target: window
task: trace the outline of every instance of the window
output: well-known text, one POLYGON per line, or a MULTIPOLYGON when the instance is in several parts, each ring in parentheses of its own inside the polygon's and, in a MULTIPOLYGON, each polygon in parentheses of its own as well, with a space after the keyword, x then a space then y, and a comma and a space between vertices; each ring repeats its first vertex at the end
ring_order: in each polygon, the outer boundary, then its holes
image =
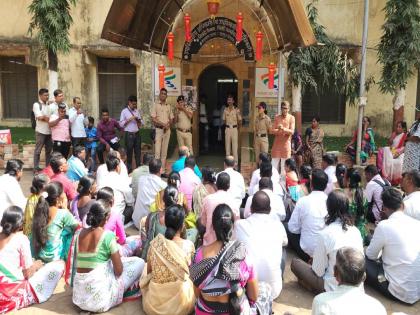
POLYGON ((319 116, 322 123, 336 123, 340 124, 345 123, 345 110, 346 104, 345 97, 336 93, 333 91, 325 91, 321 93, 317 94, 314 90, 308 90, 303 94, 302 101, 302 119, 303 123, 308 123, 312 121, 313 116, 319 116))
POLYGON ((0 57, 0 82, 3 110, 3 117, 13 119, 20 118, 29 119, 33 103, 37 101, 38 97, 37 95, 38 89, 37 68, 33 66, 25 64, 24 57, 0 57))
POLYGON ((111 116, 119 120, 122 109, 126 106, 128 95, 137 95, 136 80, 136 67, 130 63, 129 58, 98 58, 99 95, 100 110, 103 108, 108 108, 111 116))

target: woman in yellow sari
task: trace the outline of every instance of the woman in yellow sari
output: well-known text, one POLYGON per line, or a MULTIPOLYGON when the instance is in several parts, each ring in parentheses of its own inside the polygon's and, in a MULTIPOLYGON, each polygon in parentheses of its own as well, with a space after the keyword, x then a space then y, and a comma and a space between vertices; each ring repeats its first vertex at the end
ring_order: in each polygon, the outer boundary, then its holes
POLYGON ((155 239, 151 242, 147 257, 147 268, 145 268, 140 281, 142 296, 143 310, 149 315, 158 315, 165 314, 182 315, 192 313, 194 308, 195 300, 193 284, 189 277, 189 268, 195 249, 192 242, 181 238, 181 233, 184 227, 185 211, 180 205, 172 205, 165 210, 165 223, 166 227, 165 236, 158 234, 155 239))

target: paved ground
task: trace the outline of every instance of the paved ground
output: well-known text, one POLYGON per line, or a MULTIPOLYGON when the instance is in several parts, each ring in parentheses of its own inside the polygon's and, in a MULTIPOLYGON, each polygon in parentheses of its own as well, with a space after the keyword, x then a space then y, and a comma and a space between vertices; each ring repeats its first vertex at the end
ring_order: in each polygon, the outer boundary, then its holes
MULTIPOLYGON (((299 286, 295 278, 290 269, 290 261, 294 256, 293 252, 288 251, 288 261, 285 273, 285 278, 281 295, 275 302, 274 307, 275 314, 283 314, 287 312, 294 315, 310 314, 311 306, 314 295, 306 290, 299 286)), ((33 306, 18 312, 20 314, 51 314, 81 314, 80 310, 72 305, 71 298, 71 289, 64 286, 64 281, 61 281, 58 286, 54 295, 49 301, 43 304, 33 306)), ((366 287, 366 292, 381 301, 386 308, 389 314, 396 312, 402 312, 411 315, 420 314, 420 302, 412 306, 408 306, 397 303, 384 298, 368 287, 366 287)), ((146 314, 142 311, 141 300, 126 302, 105 314, 123 315, 128 314, 146 314)), ((21 183, 25 193, 29 192, 32 173, 25 171, 24 177, 21 183)))

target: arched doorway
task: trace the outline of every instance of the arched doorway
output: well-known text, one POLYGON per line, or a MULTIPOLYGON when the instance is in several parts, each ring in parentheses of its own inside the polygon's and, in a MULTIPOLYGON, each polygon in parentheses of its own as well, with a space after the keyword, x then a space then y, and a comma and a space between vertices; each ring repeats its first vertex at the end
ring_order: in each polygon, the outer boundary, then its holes
POLYGON ((224 107, 226 103, 227 95, 232 94, 237 101, 238 91, 238 80, 234 72, 224 65, 216 64, 205 68, 201 73, 198 80, 199 90, 200 102, 205 101, 208 123, 208 130, 205 129, 205 125, 200 123, 199 134, 199 149, 200 155, 215 155, 224 156, 224 133, 217 127, 222 123, 222 115, 224 107))

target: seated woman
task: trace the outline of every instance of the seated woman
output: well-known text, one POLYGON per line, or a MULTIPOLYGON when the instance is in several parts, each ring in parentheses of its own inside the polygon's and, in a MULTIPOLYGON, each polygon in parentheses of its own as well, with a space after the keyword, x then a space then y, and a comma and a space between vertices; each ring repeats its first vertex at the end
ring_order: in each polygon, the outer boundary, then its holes
POLYGON ((195 251, 194 246, 192 242, 181 237, 184 226, 185 213, 183 208, 178 205, 172 205, 165 210, 165 223, 166 227, 165 236, 160 234, 151 242, 147 257, 147 272, 144 272, 140 281, 142 296, 143 309, 147 315, 153 315, 168 314, 179 315, 190 314, 194 308, 195 300, 193 284, 189 278, 189 266, 195 251))
POLYGON ((114 193, 112 188, 108 187, 102 187, 97 193, 97 201, 101 200, 105 202, 107 206, 111 208, 111 212, 109 217, 104 227, 105 230, 112 231, 116 235, 117 243, 121 246, 119 251, 121 256, 124 257, 138 256, 140 252, 142 243, 140 235, 135 235, 127 237, 125 231, 122 217, 119 211, 113 209, 114 199, 114 193))
POLYGON ((337 180, 334 184, 334 189, 340 190, 342 191, 345 189, 346 185, 346 181, 347 167, 345 164, 339 163, 336 166, 335 175, 337 180))
POLYGON ((291 197, 295 202, 302 196, 302 192, 300 188, 298 174, 297 176, 296 169, 296 162, 292 159, 288 159, 285 161, 286 183, 286 187, 289 192, 291 197))
MULTIPOLYGON (((376 146, 374 138, 374 133, 372 128, 370 127, 371 121, 369 117, 365 116, 363 119, 362 142, 361 147, 360 157, 362 162, 365 163, 367 160, 373 153, 376 149, 376 146)), ((345 151, 351 156, 354 161, 356 157, 357 136, 358 130, 356 130, 353 134, 351 141, 345 147, 345 151)))
POLYGON ((85 222, 86 216, 89 211, 90 207, 94 203, 94 199, 96 192, 96 185, 94 177, 90 175, 81 177, 77 188, 78 196, 71 202, 71 206, 70 208, 73 215, 77 220, 85 226, 85 222))
POLYGON ((33 219, 32 236, 31 238, 33 254, 34 257, 41 260, 45 263, 58 260, 66 260, 73 235, 75 230, 80 225, 77 221, 67 209, 67 200, 61 183, 57 182, 51 182, 45 187, 45 191, 41 196, 36 207, 33 219))
POLYGON ((298 258, 293 259, 291 265, 291 269, 300 283, 306 288, 316 293, 320 293, 324 291, 332 291, 338 288, 338 283, 334 276, 334 269, 337 251, 343 247, 351 247, 356 249, 363 253, 363 242, 359 231, 353 224, 353 219, 349 211, 349 205, 347 197, 344 193, 334 189, 328 196, 327 203, 328 214, 326 217, 326 226, 318 236, 317 244, 313 257, 312 266, 298 258))
POLYGON ((201 214, 202 206, 204 198, 208 195, 217 192, 216 181, 216 173, 212 168, 208 167, 203 167, 201 171, 202 173, 202 183, 196 187, 193 193, 193 210, 197 218, 199 218, 201 214))
MULTIPOLYGON (((217 241, 209 245, 201 247, 198 249, 190 271, 190 276, 193 282, 197 300, 195 308, 195 314, 199 315, 214 314, 233 314, 237 315, 248 314, 256 314, 256 302, 259 297, 262 302, 270 303, 270 292, 265 292, 264 296, 259 295, 258 282, 254 271, 254 267, 249 257, 246 252, 245 247, 241 242, 231 240, 234 223, 234 214, 228 205, 224 204, 220 204, 215 209, 212 216, 212 223, 215 230, 217 241)), ((260 304, 261 309, 267 310, 267 305, 260 304)), ((261 314, 268 314, 268 311, 261 314)))
POLYGON ((25 235, 29 237, 32 232, 32 222, 36 206, 38 202, 39 198, 41 194, 44 190, 46 185, 51 181, 48 176, 44 174, 38 174, 34 176, 32 181, 32 185, 30 189, 32 195, 28 198, 24 213, 23 231, 25 235))
POLYGON ((389 146, 378 149, 377 160, 377 166, 381 171, 383 177, 388 179, 393 185, 398 185, 402 178, 402 167, 404 159, 404 155, 405 143, 407 136, 407 126, 406 122, 401 121, 397 123, 396 133, 394 131, 388 141, 389 146))
POLYGON ((28 237, 21 233, 23 225, 23 210, 17 207, 13 206, 8 208, 4 211, 1 223, 2 232, 0 234, 0 313, 3 314, 7 312, 23 308, 35 303, 42 303, 48 300, 53 293, 64 271, 64 263, 61 261, 51 262, 44 265, 41 260, 33 261, 31 254, 30 245, 28 237))
POLYGON ((124 292, 134 284, 139 279, 144 267, 144 262, 141 258, 135 257, 121 258, 119 252, 119 248, 117 244, 115 234, 104 229, 105 224, 111 213, 111 209, 106 202, 101 200, 94 203, 87 215, 86 222, 90 227, 78 231, 75 237, 73 252, 73 260, 75 268, 72 275, 73 293, 72 299, 74 304, 84 311, 93 312, 105 312, 122 302, 124 292))
POLYGON ((300 169, 300 178, 299 183, 301 187, 302 193, 305 196, 311 193, 311 186, 310 184, 312 171, 312 167, 310 165, 304 164, 306 165, 302 165, 300 169))
POLYGON ((304 157, 305 163, 310 164, 314 168, 321 168, 322 161, 322 157, 324 153, 323 141, 324 135, 324 131, 320 127, 320 118, 317 116, 313 117, 311 127, 308 127, 305 132, 305 140, 304 157))

